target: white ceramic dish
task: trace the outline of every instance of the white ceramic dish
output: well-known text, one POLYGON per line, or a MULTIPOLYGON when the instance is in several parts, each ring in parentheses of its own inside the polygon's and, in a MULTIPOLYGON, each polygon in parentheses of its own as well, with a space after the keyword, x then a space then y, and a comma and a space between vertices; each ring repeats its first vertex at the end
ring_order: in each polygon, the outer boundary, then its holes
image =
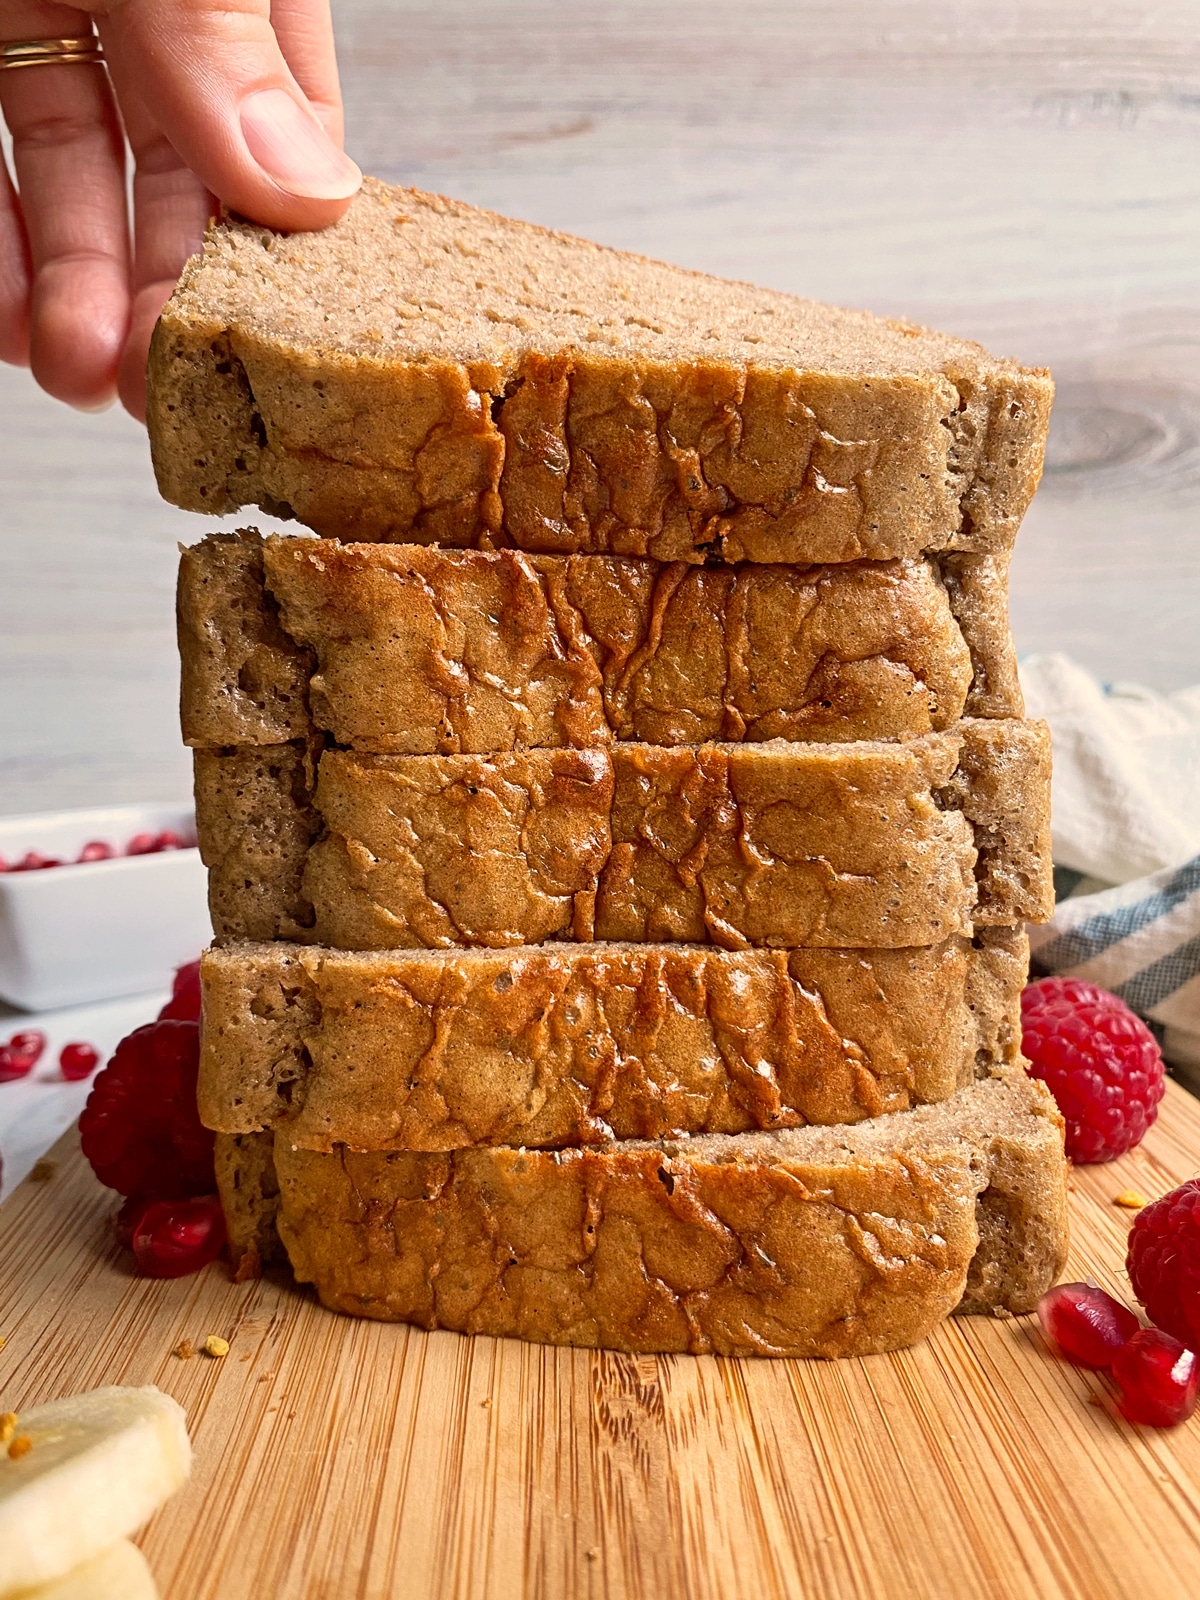
MULTIPOLYGON (((212 936, 206 900, 206 876, 196 848, 188 848, 39 870, 0 873, 0 999, 30 1011, 82 1004, 163 988, 175 967, 196 957, 212 936)), ((0 856, 11 862, 30 850, 71 861, 89 840, 104 840, 120 851, 137 833, 170 830, 194 838, 194 818, 191 803, 179 802, 104 808, 0 818, 0 856)))

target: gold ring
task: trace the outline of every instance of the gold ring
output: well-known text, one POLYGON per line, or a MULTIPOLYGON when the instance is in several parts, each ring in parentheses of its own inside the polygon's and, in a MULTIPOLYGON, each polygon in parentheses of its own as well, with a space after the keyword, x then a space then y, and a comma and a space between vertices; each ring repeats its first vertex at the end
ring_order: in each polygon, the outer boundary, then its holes
POLYGON ((23 40, 0 43, 0 71, 49 64, 103 64, 104 58, 100 43, 94 33, 81 38, 23 40))

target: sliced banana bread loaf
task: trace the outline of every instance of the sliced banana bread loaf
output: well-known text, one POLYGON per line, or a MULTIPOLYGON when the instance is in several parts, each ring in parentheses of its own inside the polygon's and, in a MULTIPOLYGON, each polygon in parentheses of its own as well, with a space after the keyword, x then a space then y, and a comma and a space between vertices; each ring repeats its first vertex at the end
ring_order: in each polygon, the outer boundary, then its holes
POLYGON ((250 504, 293 515, 331 537, 651 556, 666 560, 823 562, 913 555, 925 550, 1007 550, 1038 481, 1052 390, 1049 375, 992 358, 978 346, 911 326, 681 270, 521 223, 434 195, 367 182, 343 219, 324 233, 281 236, 237 220, 217 223, 164 310, 151 348, 148 423, 159 488, 175 504, 219 514, 250 504))
POLYGON ((1017 1069, 973 1084, 947 1101, 845 1127, 817 1127, 550 1151, 480 1147, 439 1154, 298 1150, 273 1134, 217 1136, 218 1178, 234 1251, 249 1272, 282 1241, 298 1280, 313 1283, 325 1305, 351 1314, 458 1331, 621 1350, 788 1356, 861 1356, 914 1343, 950 1312, 1028 1311, 1063 1267, 1068 1242, 1062 1121, 1045 1087, 1017 1069))
POLYGON ((306 940, 345 949, 527 944, 549 939, 713 942, 728 947, 897 947, 934 943, 976 927, 1045 919, 1053 905, 1048 822, 1049 741, 1041 723, 968 719, 951 731, 893 743, 721 745, 668 748, 623 742, 598 749, 527 750, 484 756, 371 756, 331 749, 315 757, 302 744, 195 752, 197 819, 215 929, 220 937, 306 940))
POLYGON ((272 537, 245 531, 210 536, 182 553, 178 603, 184 741, 198 747, 280 743, 322 731, 338 744, 367 753, 492 753, 520 747, 593 746, 621 738, 666 745, 776 738, 834 741, 914 735, 950 727, 964 712, 1019 717, 1022 705, 1007 617, 1005 562, 978 555, 800 568, 766 564, 702 568, 607 556, 546 556, 272 537))
POLYGON ((202 1119, 217 1132, 244 1133, 273 1128, 296 1147, 437 1151, 472 1145, 560 1146, 625 1139, 855 1121, 945 1098, 976 1077, 1015 1058, 1019 1040, 1019 996, 1029 961, 1024 931, 992 928, 976 938, 905 950, 729 951, 682 945, 549 945, 515 950, 351 953, 276 943, 214 947, 203 958, 204 1022, 199 1093, 202 1119))

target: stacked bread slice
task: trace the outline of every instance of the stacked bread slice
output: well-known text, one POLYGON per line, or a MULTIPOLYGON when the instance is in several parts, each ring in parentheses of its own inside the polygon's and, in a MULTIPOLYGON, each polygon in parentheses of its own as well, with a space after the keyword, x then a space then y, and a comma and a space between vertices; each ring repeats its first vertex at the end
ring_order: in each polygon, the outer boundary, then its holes
POLYGON ((248 1266, 280 1249, 331 1307, 425 1325, 621 1349, 836 1355, 892 1348, 916 1340, 951 1310, 1026 1310, 1060 1268, 1066 1237, 1061 1127, 1051 1101, 1020 1069, 1018 1000, 1027 962, 1022 924, 1050 912, 1047 731, 1023 719, 1007 617, 1007 555, 1040 470, 1050 381, 954 340, 609 252, 428 195, 372 184, 328 234, 283 239, 235 222, 218 226, 162 317, 152 363, 151 437, 163 493, 194 510, 257 505, 299 516, 319 537, 216 534, 183 553, 179 597, 184 736, 195 749, 197 813, 217 943, 205 959, 201 1111, 214 1130, 231 1237, 248 1266))

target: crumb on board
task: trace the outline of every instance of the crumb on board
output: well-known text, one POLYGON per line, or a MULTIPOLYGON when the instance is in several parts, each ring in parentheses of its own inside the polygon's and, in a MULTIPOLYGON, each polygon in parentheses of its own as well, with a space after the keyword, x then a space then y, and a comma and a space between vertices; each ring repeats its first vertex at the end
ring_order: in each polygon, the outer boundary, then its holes
POLYGON ((181 1360, 190 1360, 195 1356, 196 1352, 195 1347, 189 1339, 185 1338, 174 1348, 173 1354, 181 1360))
POLYGON ((0 1447, 6 1446, 15 1433, 18 1422, 18 1414, 11 1412, 0 1414, 0 1447))
POLYGON ((29 1453, 33 1447, 33 1441, 29 1435, 18 1434, 8 1445, 8 1457, 14 1461, 20 1459, 29 1453))
POLYGON ((6 1343, 6 1339, 4 1335, 0 1335, 0 1350, 4 1350, 3 1349, 6 1343))
POLYGON ((1149 1203, 1147 1198, 1139 1191, 1135 1189, 1126 1189, 1117 1194, 1114 1198, 1114 1204, 1129 1209, 1141 1209, 1149 1203))
POLYGON ((233 1276, 233 1282, 238 1283, 258 1280, 262 1274, 262 1263, 259 1249, 254 1245, 250 1245, 241 1255, 237 1262, 233 1276))
POLYGON ((42 1158, 36 1161, 29 1174, 30 1180, 39 1183, 49 1181, 54 1175, 56 1171, 56 1164, 52 1159, 42 1158))
POLYGON ((204 1351, 208 1356, 218 1359, 225 1357, 229 1353, 230 1345, 226 1339, 211 1333, 205 1340, 203 1346, 204 1351))

